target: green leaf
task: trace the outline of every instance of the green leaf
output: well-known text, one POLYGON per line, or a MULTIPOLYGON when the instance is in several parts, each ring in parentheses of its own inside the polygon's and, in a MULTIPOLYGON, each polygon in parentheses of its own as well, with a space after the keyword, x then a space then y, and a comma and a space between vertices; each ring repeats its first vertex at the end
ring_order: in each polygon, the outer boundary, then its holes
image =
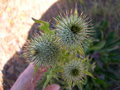
POLYGON ((39 23, 40 24, 39 29, 44 31, 45 33, 50 34, 54 33, 54 32, 50 30, 50 24, 47 22, 41 20, 37 20, 33 18, 32 19, 36 22, 34 23, 39 23))
POLYGON ((90 48, 90 50, 99 50, 103 48, 105 46, 106 42, 106 40, 105 42, 104 40, 100 42, 90 48))
POLYGON ((108 85, 105 81, 98 78, 93 79, 95 82, 101 85, 105 88, 109 87, 108 86, 108 85))
POLYGON ((115 40, 108 45, 109 47, 113 47, 119 45, 120 45, 120 39, 116 39, 118 40, 115 40))
POLYGON ((53 76, 52 69, 48 69, 50 70, 45 74, 47 74, 46 77, 46 79, 44 83, 43 88, 45 88, 48 84, 49 83, 53 76))
POLYGON ((112 32, 109 32, 107 38, 106 37, 107 43, 108 43, 114 40, 116 36, 116 34, 113 30, 112 32))
POLYGON ((58 72, 63 72, 63 68, 59 66, 55 67, 54 71, 55 73, 58 72))
POLYGON ((100 25, 99 29, 102 30, 102 31, 107 29, 108 27, 108 21, 104 20, 100 23, 100 25))

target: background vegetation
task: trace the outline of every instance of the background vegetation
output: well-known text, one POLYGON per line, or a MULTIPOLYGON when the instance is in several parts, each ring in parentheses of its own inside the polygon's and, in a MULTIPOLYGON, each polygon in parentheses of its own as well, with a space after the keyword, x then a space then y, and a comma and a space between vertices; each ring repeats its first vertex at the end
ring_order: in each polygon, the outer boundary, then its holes
POLYGON ((95 38, 97 39, 90 47, 88 51, 86 51, 88 55, 90 55, 95 63, 96 61, 96 66, 94 74, 96 77, 96 79, 93 79, 89 78, 88 81, 84 87, 84 90, 119 90, 120 88, 120 69, 119 71, 120 65, 120 27, 120 0, 79 0, 77 4, 80 11, 84 11, 83 12, 88 14, 93 20, 94 29, 96 30, 96 34, 95 38))

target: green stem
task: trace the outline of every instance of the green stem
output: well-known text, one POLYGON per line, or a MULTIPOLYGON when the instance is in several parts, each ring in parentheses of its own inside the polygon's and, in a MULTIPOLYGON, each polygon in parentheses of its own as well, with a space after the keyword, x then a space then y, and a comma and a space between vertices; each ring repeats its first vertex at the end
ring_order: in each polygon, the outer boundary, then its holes
POLYGON ((43 86, 43 88, 45 88, 51 79, 52 77, 52 70, 50 70, 48 76, 47 74, 47 78, 43 86))

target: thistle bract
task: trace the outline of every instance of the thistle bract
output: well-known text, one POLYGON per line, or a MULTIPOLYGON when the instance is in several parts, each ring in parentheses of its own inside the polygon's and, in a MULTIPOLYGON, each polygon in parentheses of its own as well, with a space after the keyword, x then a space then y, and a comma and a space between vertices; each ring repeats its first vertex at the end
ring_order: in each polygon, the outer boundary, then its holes
POLYGON ((44 35, 42 36, 38 36, 33 39, 29 42, 28 41, 28 45, 26 45, 24 56, 25 54, 25 58, 26 57, 30 60, 34 62, 36 64, 45 66, 48 65, 52 65, 57 63, 58 58, 59 59, 58 57, 60 52, 59 48, 60 49, 56 39, 55 38, 55 37, 48 35, 44 35))
POLYGON ((60 39, 62 43, 68 47, 72 48, 70 47, 74 47, 73 48, 80 46, 80 45, 84 47, 85 43, 86 43, 85 40, 89 41, 87 40, 89 39, 90 41, 91 37, 92 33, 93 35, 92 26, 90 24, 89 20, 85 16, 81 14, 80 16, 76 14, 71 14, 73 15, 68 16, 70 15, 63 16, 65 17, 61 16, 59 16, 61 17, 56 19, 57 23, 56 27, 57 33, 57 35, 60 39))

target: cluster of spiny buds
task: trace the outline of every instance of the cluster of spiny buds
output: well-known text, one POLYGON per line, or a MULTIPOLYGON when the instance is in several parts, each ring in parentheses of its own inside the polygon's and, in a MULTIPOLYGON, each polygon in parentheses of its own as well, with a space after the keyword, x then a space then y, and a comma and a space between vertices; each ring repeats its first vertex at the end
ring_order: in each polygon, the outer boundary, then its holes
MULTIPOLYGON (((89 20, 86 16, 82 14, 78 15, 78 13, 74 12, 74 13, 67 15, 69 14, 66 14, 62 16, 61 15, 57 18, 55 19, 56 23, 55 28, 56 26, 56 30, 54 31, 49 29, 49 24, 46 22, 34 19, 35 21, 36 22, 41 24, 40 29, 44 29, 45 33, 41 34, 43 35, 38 35, 33 38, 29 41, 28 42, 25 48, 24 56, 35 64, 39 66, 50 66, 51 70, 49 74, 49 72, 46 74, 50 75, 52 70, 53 72, 51 73, 56 73, 51 75, 55 76, 55 75, 59 77, 60 79, 59 75, 61 75, 61 78, 71 86, 77 85, 81 85, 78 83, 82 83, 87 77, 87 75, 92 76, 92 74, 90 73, 93 69, 95 65, 90 63, 90 62, 89 58, 84 55, 82 55, 79 53, 82 57, 78 57, 76 56, 78 53, 76 51, 84 52, 84 48, 88 46, 86 46, 87 41, 91 40, 92 41, 93 30, 89 20), (72 53, 71 55, 71 51, 72 49, 72 53), (57 68, 60 67, 59 69, 57 68)), ((47 78, 47 81, 49 84, 48 80, 47 78)))

